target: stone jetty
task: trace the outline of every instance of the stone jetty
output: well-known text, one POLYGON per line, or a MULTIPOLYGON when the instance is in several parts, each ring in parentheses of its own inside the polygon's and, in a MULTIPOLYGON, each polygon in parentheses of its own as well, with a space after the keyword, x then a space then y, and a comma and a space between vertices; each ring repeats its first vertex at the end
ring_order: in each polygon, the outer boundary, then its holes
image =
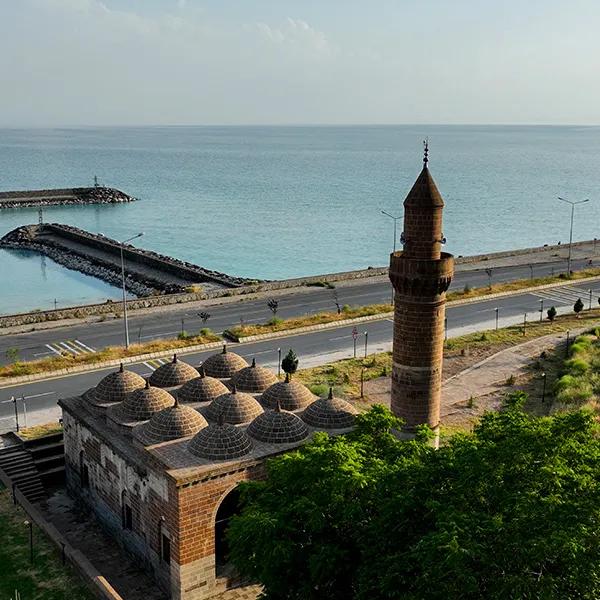
POLYGON ((38 252, 49 257, 65 267, 100 279, 116 286, 121 286, 121 266, 120 255, 122 247, 125 262, 126 280, 126 288, 133 294, 139 297, 162 294, 172 294, 187 291, 196 286, 207 292, 239 287, 255 281, 232 276, 127 244, 123 245, 116 241, 100 234, 94 234, 71 226, 60 224, 23 225, 0 238, 0 248, 38 252))
POLYGON ((58 205, 112 204, 132 202, 137 199, 117 189, 97 185, 92 187, 58 189, 15 191, 0 192, 0 209, 16 208, 39 207, 58 205))

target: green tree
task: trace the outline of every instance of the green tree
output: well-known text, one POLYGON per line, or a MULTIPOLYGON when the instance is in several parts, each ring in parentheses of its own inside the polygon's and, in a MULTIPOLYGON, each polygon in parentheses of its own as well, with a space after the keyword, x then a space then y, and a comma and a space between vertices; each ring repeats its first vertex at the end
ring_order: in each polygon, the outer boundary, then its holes
POLYGON ((575 313, 578 314, 584 309, 584 305, 581 299, 582 298, 578 298, 573 307, 575 313))
POLYGON ((555 307, 553 306, 551 306, 547 311, 547 318, 552 322, 554 321, 557 315, 557 311, 555 307))
POLYGON ((6 351, 5 353, 6 357, 11 363, 16 363, 19 359, 19 348, 15 347, 9 347, 6 351))
POLYGON ((392 434, 400 422, 381 406, 358 417, 355 431, 345 436, 316 435, 314 441, 293 452, 269 460, 267 480, 242 484, 243 512, 233 518, 228 533, 233 560, 240 571, 264 584, 264 598, 271 600, 370 600, 463 598, 468 599, 543 598, 600 598, 600 444, 594 416, 582 411, 541 418, 528 415, 521 409, 525 396, 517 392, 502 412, 485 414, 472 434, 458 434, 436 452, 425 440, 400 441, 392 434))
POLYGON ((297 371, 299 362, 298 357, 291 348, 283 359, 281 364, 283 371, 291 377, 297 371))

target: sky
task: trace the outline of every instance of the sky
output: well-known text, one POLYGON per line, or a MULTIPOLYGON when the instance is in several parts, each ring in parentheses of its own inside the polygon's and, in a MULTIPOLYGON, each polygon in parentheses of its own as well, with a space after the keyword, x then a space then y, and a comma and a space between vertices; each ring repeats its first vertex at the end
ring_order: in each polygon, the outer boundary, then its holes
POLYGON ((273 124, 600 124, 600 2, 596 0, 211 0, 0 0, 0 127, 110 125, 273 124))

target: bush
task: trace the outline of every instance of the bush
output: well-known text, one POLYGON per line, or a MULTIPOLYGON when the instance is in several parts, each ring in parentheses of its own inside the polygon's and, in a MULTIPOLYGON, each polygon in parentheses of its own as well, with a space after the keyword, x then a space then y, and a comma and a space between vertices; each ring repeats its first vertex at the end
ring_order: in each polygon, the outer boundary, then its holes
POLYGON ((325 384, 313 384, 308 386, 309 390, 315 395, 321 397, 326 396, 329 390, 329 385, 325 384))
POLYGON ((547 310, 547 317, 550 322, 553 322, 555 319, 557 315, 557 311, 555 307, 553 306, 547 310))
POLYGON ((189 339, 190 337, 189 333, 186 331, 182 331, 178 334, 177 338, 181 340, 189 339))
POLYGON ((589 368, 589 364, 584 360, 580 358, 572 358, 565 362, 565 366, 570 374, 575 376, 579 375, 583 375, 589 368))
POLYGON ((201 329, 200 328, 199 334, 200 336, 205 337, 213 335, 213 333, 211 329, 206 327, 201 329))
POLYGON ((578 314, 583 310, 584 306, 582 301, 581 298, 578 298, 574 305, 573 309, 576 314, 578 314))
POLYGON ((278 317, 274 316, 267 322, 267 325, 272 326, 276 326, 281 324, 282 322, 283 324, 283 319, 278 317))

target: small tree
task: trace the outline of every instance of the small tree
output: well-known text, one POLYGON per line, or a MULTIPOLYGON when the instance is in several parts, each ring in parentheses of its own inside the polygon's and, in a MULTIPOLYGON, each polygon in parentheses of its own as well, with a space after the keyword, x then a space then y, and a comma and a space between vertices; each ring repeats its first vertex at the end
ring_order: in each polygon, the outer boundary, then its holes
POLYGON ((579 313, 583 310, 584 306, 583 302, 582 302, 581 298, 578 298, 574 305, 573 309, 576 314, 579 315, 579 313))
POLYGON ((6 353, 6 358, 12 363, 14 363, 18 361, 19 357, 19 349, 15 347, 10 347, 6 350, 5 355, 6 353))
POLYGON ((337 290, 334 290, 332 294, 332 295, 337 311, 338 314, 341 314, 342 310, 342 308, 339 302, 339 298, 338 295, 337 290))
POLYGON ((291 377, 297 370, 299 362, 298 358, 293 349, 290 349, 286 356, 283 359, 281 365, 284 372, 291 377))
POLYGON ((492 287, 492 275, 493 273, 491 268, 486 268, 485 271, 488 277, 488 288, 491 289, 492 287))
POLYGON ((279 304, 277 300, 275 299, 270 299, 266 302, 268 307, 274 315, 276 315, 278 310, 279 304))
POLYGON ((550 322, 552 322, 555 320, 557 313, 557 311, 555 307, 553 306, 547 310, 547 317, 550 322))
POLYGON ((203 326, 206 326, 207 321, 209 320, 211 316, 208 312, 204 311, 201 312, 197 314, 200 318, 202 322, 203 326))

